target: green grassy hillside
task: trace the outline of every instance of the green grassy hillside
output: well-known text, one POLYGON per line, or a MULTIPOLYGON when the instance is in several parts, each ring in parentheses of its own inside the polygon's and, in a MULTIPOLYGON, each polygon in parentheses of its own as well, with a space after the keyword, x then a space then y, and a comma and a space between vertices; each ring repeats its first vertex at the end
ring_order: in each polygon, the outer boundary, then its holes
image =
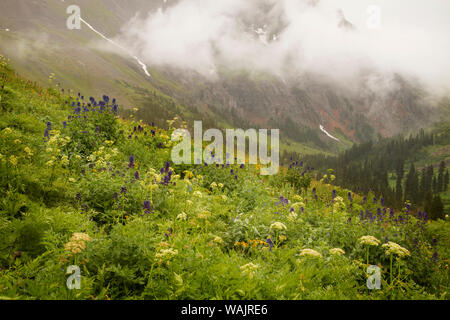
POLYGON ((88 99, 64 95, 53 89, 46 89, 18 77, 2 57, 0 67, 0 299, 334 299, 449 299, 449 264, 450 232, 448 220, 431 221, 424 216, 416 216, 406 208, 394 212, 375 201, 367 201, 353 192, 308 178, 313 174, 301 164, 282 169, 279 174, 268 177, 259 176, 258 166, 177 166, 170 162, 171 132, 140 122, 135 118, 125 120, 116 116, 116 102, 105 96, 93 105, 87 106, 88 99), (366 268, 376 264, 381 270, 381 290, 368 290, 366 268), (80 289, 69 290, 67 284, 71 272, 69 266, 78 266, 81 274, 80 289))

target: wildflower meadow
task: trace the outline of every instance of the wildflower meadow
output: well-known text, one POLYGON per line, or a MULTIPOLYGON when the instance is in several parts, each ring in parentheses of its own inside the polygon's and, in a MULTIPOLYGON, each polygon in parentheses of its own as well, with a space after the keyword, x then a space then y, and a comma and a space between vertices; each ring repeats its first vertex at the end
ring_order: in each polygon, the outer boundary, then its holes
POLYGON ((277 175, 261 176, 261 166, 246 163, 229 164, 175 165, 171 160, 172 132, 184 125, 182 119, 176 118, 164 129, 138 119, 133 115, 122 118, 119 102, 107 95, 97 98, 54 87, 47 89, 17 76, 6 60, 1 57, 0 72, 0 299, 65 299, 98 300, 118 299, 193 300, 211 299, 238 300, 263 299, 273 300, 332 299, 449 299, 449 277, 450 230, 448 220, 431 220, 427 213, 413 208, 407 203, 400 210, 387 207, 375 194, 361 195, 333 184, 335 178, 333 169, 323 180, 316 179, 315 171, 305 163, 293 160, 281 167, 277 175))

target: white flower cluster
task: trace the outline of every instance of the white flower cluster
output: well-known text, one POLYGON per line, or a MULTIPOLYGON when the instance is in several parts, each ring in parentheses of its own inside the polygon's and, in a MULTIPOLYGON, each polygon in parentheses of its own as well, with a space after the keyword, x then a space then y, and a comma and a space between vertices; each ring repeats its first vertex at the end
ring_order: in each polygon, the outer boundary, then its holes
POLYGON ((316 251, 317 250, 309 249, 304 249, 300 251, 300 256, 311 257, 322 258, 322 254, 316 251))
POLYGON ((372 236, 368 235, 370 236, 364 236, 359 239, 359 243, 373 246, 378 246, 380 243, 380 241, 376 238, 372 236))
POLYGON ((385 248, 385 252, 388 256, 392 254, 392 255, 396 255, 400 257, 410 256, 410 251, 405 248, 402 247, 396 243, 392 242, 388 242, 388 243, 382 245, 383 248, 385 248))
POLYGON ((345 251, 339 248, 333 248, 329 250, 329 253, 332 255, 344 255, 345 253, 345 251))
POLYGON ((270 229, 279 230, 279 231, 284 230, 288 229, 287 228, 283 223, 279 222, 277 222, 273 223, 270 227, 270 229))
POLYGON ((254 277, 254 273, 258 270, 259 266, 257 265, 252 263, 248 263, 248 264, 241 266, 240 269, 242 273, 243 274, 247 276, 251 279, 254 277))

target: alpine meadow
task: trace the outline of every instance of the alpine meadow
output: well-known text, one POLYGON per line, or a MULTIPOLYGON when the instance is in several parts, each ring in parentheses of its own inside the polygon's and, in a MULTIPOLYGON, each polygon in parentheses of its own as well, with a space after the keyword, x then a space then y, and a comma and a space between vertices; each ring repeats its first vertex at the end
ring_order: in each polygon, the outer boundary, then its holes
MULTIPOLYGON (((450 201, 449 178, 450 150, 450 42, 448 35, 450 6, 448 2, 339 0, 177 0, 74 0, 69 3, 59 0, 2 0, 0 4, 0 300, 187 300, 180 314, 217 316, 220 307, 193 305, 192 300, 450 300, 450 201), (412 19, 420 12, 421 20, 412 19)), ((223 312, 268 312, 264 304, 245 307, 229 304, 223 312)))

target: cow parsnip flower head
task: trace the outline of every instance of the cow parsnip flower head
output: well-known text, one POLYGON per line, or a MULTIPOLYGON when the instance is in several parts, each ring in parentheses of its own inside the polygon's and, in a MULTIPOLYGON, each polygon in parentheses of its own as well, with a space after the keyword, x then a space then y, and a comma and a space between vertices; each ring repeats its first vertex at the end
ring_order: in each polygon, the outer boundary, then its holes
POLYGON ((202 198, 203 195, 202 194, 200 191, 195 191, 193 194, 195 197, 202 198))
POLYGON ((270 227, 270 229, 278 230, 282 231, 280 230, 286 230, 287 228, 283 223, 279 222, 277 222, 273 223, 270 227))
POLYGON ((161 263, 162 260, 169 260, 178 255, 178 250, 170 248, 166 249, 163 249, 158 252, 155 254, 155 258, 159 259, 161 263))
POLYGON ((222 238, 218 236, 216 236, 213 241, 218 244, 223 244, 224 242, 222 238))
POLYGON ((363 236, 358 240, 360 244, 364 244, 374 246, 378 246, 380 243, 380 241, 376 238, 372 236, 368 235, 369 236, 363 236))
POLYGON ((402 247, 396 243, 388 241, 390 242, 387 243, 382 245, 382 246, 385 250, 386 255, 396 255, 400 257, 410 256, 410 251, 405 248, 402 247))
POLYGON ((183 212, 181 212, 181 213, 177 215, 177 219, 180 220, 187 220, 187 214, 183 212))
POLYGON ((288 216, 288 220, 293 221, 295 221, 297 219, 298 215, 296 212, 292 211, 293 212, 290 212, 288 216))
POLYGON ((329 253, 332 255, 344 255, 345 253, 346 252, 342 249, 338 248, 333 248, 329 250, 329 253))
POLYGON ((70 241, 84 241, 86 242, 91 241, 91 237, 88 235, 84 233, 74 233, 71 238, 70 241))
POLYGON ((316 251, 317 250, 309 249, 304 249, 300 251, 300 256, 311 257, 322 258, 322 254, 316 251))
POLYGON ((80 253, 86 248, 86 242, 92 241, 91 240, 90 236, 84 233, 74 233, 70 239, 68 243, 66 243, 65 248, 66 251, 68 251, 73 254, 80 253))
POLYGON ((248 276, 251 280, 254 276, 254 273, 258 270, 259 266, 255 264, 252 263, 248 263, 248 264, 241 266, 240 269, 242 273, 242 274, 248 276))

